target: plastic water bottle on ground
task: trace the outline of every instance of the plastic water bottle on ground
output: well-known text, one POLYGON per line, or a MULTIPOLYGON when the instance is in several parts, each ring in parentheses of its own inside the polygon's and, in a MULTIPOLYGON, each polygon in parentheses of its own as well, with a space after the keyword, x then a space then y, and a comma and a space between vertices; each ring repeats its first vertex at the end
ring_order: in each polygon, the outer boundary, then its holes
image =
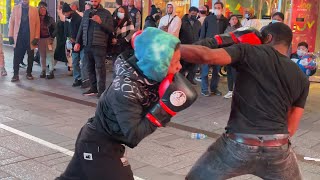
POLYGON ((207 135, 199 133, 191 133, 191 139, 200 139, 198 140, 204 139, 208 136, 207 135))

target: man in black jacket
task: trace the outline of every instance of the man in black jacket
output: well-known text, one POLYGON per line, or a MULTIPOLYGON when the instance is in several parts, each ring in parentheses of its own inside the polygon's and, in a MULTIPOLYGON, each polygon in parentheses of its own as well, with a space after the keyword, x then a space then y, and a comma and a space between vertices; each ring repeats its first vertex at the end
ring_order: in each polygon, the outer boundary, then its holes
MULTIPOLYGON (((215 35, 224 33, 224 32, 228 25, 228 20, 222 15, 223 7, 223 3, 217 1, 214 5, 214 14, 212 14, 206 17, 202 26, 200 35, 200 39, 209 38, 213 38, 215 35)), ((220 77, 219 75, 220 67, 221 66, 215 65, 213 66, 212 67, 212 76, 210 86, 210 90, 212 94, 220 96, 222 95, 220 91, 218 89, 217 90, 220 77)), ((208 75, 210 66, 206 64, 205 64, 201 66, 201 94, 204 96, 210 96, 210 94, 208 88, 208 75)))
POLYGON ((133 40, 136 47, 134 54, 130 51, 119 55, 115 63, 115 77, 113 82, 105 93, 103 93, 98 103, 95 115, 84 125, 79 134, 76 142, 75 153, 65 172, 57 179, 62 180, 133 180, 133 174, 130 166, 123 156, 125 149, 123 144, 133 148, 144 138, 155 131, 159 127, 164 127, 176 113, 188 107, 195 101, 197 94, 188 81, 178 73, 181 68, 180 61, 179 39, 163 31, 156 28, 147 28, 144 32, 133 40))
MULTIPOLYGON (((182 19, 182 23, 179 35, 180 40, 182 44, 192 44, 197 41, 199 40, 199 32, 201 28, 201 24, 199 20, 197 20, 197 13, 199 12, 198 8, 194 7, 190 7, 189 12, 189 14, 185 14, 182 19)), ((181 72, 184 76, 187 72, 187 78, 192 84, 196 85, 196 82, 194 82, 194 79, 196 71, 196 65, 194 64, 182 61, 182 67, 181 72)))
MULTIPOLYGON (((72 58, 73 76, 74 80, 73 87, 80 86, 83 88, 85 88, 89 87, 89 81, 87 69, 87 61, 84 57, 84 51, 83 47, 80 47, 80 51, 72 51, 72 58), (81 62, 81 68, 80 65, 80 60, 81 62)), ((68 3, 64 3, 62 9, 62 11, 65 16, 67 22, 69 22, 65 24, 68 26, 68 31, 66 32, 66 36, 68 39, 69 43, 71 43, 74 47, 77 36, 79 28, 81 23, 82 17, 75 11, 73 11, 68 3)))
POLYGON ((85 58, 88 62, 87 69, 89 74, 89 78, 91 86, 89 90, 82 94, 87 95, 97 95, 99 98, 105 89, 106 75, 105 60, 106 56, 108 40, 109 36, 113 31, 113 22, 111 14, 108 10, 104 9, 101 4, 100 5, 101 0, 91 0, 92 8, 85 11, 79 30, 74 48, 75 51, 80 51, 81 46, 80 43, 82 42, 84 46, 84 50, 85 58))

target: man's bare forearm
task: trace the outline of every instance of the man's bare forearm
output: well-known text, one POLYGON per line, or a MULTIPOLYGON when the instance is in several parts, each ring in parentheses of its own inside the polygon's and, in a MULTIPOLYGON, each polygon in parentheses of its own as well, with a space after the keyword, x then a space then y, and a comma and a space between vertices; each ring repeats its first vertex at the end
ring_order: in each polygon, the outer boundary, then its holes
POLYGON ((193 45, 181 45, 180 52, 181 50, 181 57, 184 61, 197 64, 210 64, 223 65, 230 64, 231 62, 231 58, 229 54, 223 49, 211 49, 203 46, 193 45))

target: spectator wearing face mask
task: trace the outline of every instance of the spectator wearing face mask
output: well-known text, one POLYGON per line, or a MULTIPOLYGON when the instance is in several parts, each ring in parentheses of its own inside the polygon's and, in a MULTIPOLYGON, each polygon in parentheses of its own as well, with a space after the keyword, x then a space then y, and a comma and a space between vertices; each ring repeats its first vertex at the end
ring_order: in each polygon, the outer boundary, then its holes
POLYGON ((159 25, 157 25, 160 19, 160 15, 161 11, 160 13, 159 9, 157 9, 155 5, 152 5, 151 7, 151 11, 149 16, 147 16, 145 20, 145 24, 143 29, 147 28, 148 27, 156 27, 159 25))
MULTIPOLYGON (((190 7, 189 12, 189 14, 185 14, 182 19, 182 23, 179 35, 179 38, 181 42, 181 44, 192 44, 199 40, 199 32, 201 28, 201 24, 199 20, 197 20, 196 16, 199 11, 198 8, 194 7, 190 7)), ((195 75, 197 66, 195 64, 186 62, 182 60, 181 62, 182 66, 181 73, 186 76, 186 77, 193 85, 197 85, 197 84, 194 80, 195 75)))
MULTIPOLYGON (((228 19, 223 16, 222 14, 224 5, 220 2, 216 2, 214 5, 214 13, 206 17, 203 24, 201 28, 200 37, 200 39, 209 38, 211 38, 218 34, 222 34, 225 31, 229 24, 228 19)), ((201 94, 206 97, 211 95, 212 94, 219 96, 223 95, 222 94, 218 89, 218 85, 220 78, 219 74, 220 68, 220 66, 216 65, 211 65, 205 64, 201 66, 201 94), (212 67, 212 76, 210 85, 209 87, 208 76, 210 67, 212 67)))
POLYGON ((308 53, 308 44, 305 42, 300 42, 298 45, 298 47, 296 53, 291 54, 290 59, 294 61, 295 62, 296 62, 300 59, 305 55, 308 53))
POLYGON ((115 25, 113 34, 112 39, 112 52, 113 62, 114 62, 119 54, 127 50, 133 49, 132 48, 130 43, 131 38, 135 31, 133 22, 130 20, 130 16, 127 7, 123 6, 121 6, 118 8, 116 24, 113 25, 115 25))
MULTIPOLYGON (((261 28, 260 32, 262 32, 264 28, 266 28, 268 25, 279 22, 284 23, 284 14, 280 12, 277 12, 273 14, 272 17, 272 21, 267 25, 261 28)), ((291 54, 290 52, 289 56, 291 54)))
POLYGON ((207 8, 204 6, 200 6, 199 9, 199 19, 198 20, 200 21, 201 25, 202 25, 204 21, 207 16, 207 8))
POLYGON ((284 21, 284 14, 280 12, 277 12, 273 14, 272 17, 272 22, 271 23, 281 22, 282 24, 284 21))
POLYGON ((261 22, 256 17, 254 14, 254 10, 253 8, 249 8, 245 10, 245 13, 244 18, 241 23, 243 27, 252 27, 258 30, 262 29, 261 28, 261 22))

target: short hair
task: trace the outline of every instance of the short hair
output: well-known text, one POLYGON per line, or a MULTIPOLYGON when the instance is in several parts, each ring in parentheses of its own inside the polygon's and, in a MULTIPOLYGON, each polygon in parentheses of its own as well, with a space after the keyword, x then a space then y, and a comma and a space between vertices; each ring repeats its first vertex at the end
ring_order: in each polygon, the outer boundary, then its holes
POLYGON ((270 24, 263 29, 261 33, 263 41, 264 40, 265 40, 270 33, 272 36, 272 42, 275 44, 283 44, 287 46, 288 47, 290 47, 292 40, 293 36, 292 31, 290 28, 290 27, 283 23, 272 23, 274 24, 270 24))
POLYGON ((73 1, 70 5, 70 6, 75 5, 79 10, 79 2, 77 1, 73 1))
POLYGON ((308 50, 308 44, 305 42, 300 42, 299 44, 298 42, 298 47, 301 46, 303 46, 307 48, 308 50))
POLYGON ((272 17, 273 18, 275 16, 279 16, 283 21, 284 19, 284 14, 281 12, 277 12, 273 14, 272 17))
POLYGON ((198 13, 199 11, 199 9, 197 7, 193 6, 189 8, 189 12, 190 12, 194 11, 198 13))
POLYGON ((215 3, 214 2, 214 6, 218 4, 220 4, 223 10, 224 7, 224 4, 222 2, 218 1, 215 3))

